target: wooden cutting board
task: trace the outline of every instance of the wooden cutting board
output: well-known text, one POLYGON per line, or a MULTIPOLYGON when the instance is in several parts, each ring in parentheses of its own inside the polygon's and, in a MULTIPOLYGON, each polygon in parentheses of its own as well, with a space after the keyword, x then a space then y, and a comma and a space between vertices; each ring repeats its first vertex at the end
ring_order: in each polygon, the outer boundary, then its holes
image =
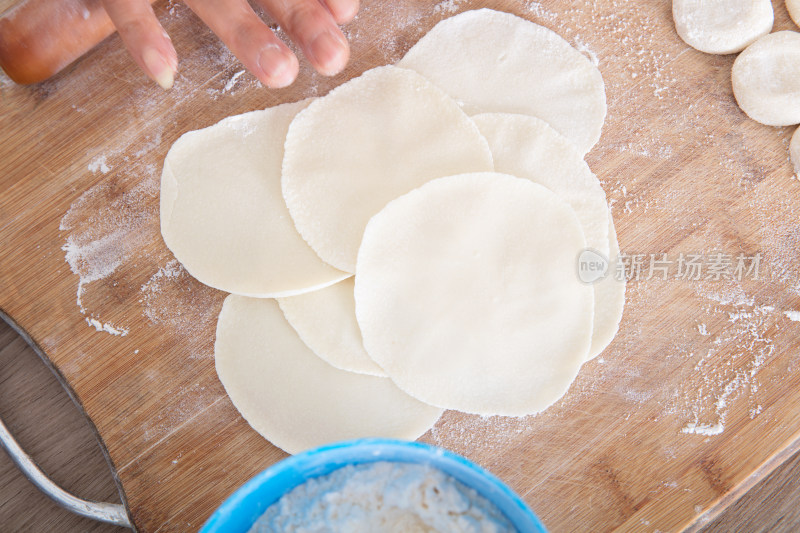
MULTIPOLYGON (((364 3, 359 18, 345 29, 353 44, 353 60, 345 73, 328 80, 304 66, 294 87, 277 91, 263 89, 182 4, 156 6, 183 62, 174 89, 165 93, 139 73, 114 36, 55 79, 33 87, 19 87, 0 77, 0 309, 28 334, 73 391, 95 425, 119 477, 132 516, 140 531, 196 530, 225 497, 254 474, 286 456, 249 428, 228 400, 213 368, 215 321, 225 295, 191 279, 168 252, 159 234, 158 193, 161 165, 170 144, 184 132, 209 125, 226 116, 324 93, 373 66, 393 63, 439 19, 482 5, 509 11, 554 29, 598 63, 607 84, 609 111, 602 139, 586 159, 603 183, 614 212, 624 253, 667 255, 674 263, 666 281, 644 269, 629 285, 627 309, 616 341, 599 359, 585 365, 567 397, 541 415, 520 419, 475 417, 449 412, 422 440, 459 452, 490 469, 520 493, 553 531, 608 530, 672 531, 701 525, 800 446, 800 325, 791 311, 800 311, 800 182, 793 178, 786 150, 792 130, 765 127, 749 120, 736 106, 729 84, 733 57, 708 56, 688 48, 673 31, 669 1, 638 2, 545 0, 538 2, 447 0, 440 2, 376 0, 364 3), (708 280, 676 277, 679 253, 760 256, 759 278, 708 280)), ((776 29, 792 28, 782 1, 775 0, 776 29)))

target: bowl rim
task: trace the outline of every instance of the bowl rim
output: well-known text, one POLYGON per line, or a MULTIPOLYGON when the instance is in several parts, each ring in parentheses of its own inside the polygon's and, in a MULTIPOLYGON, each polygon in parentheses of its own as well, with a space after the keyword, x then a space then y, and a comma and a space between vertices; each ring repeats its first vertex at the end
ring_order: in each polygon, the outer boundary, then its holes
POLYGON ((200 533, 246 533, 269 506, 289 491, 310 479, 328 474, 345 466, 384 461, 430 465, 449 475, 484 497, 498 509, 520 533, 546 533, 546 529, 539 519, 521 498, 496 476, 464 457, 442 448, 419 442, 377 438, 365 438, 334 443, 315 448, 281 460, 256 475, 229 496, 201 527, 200 533))

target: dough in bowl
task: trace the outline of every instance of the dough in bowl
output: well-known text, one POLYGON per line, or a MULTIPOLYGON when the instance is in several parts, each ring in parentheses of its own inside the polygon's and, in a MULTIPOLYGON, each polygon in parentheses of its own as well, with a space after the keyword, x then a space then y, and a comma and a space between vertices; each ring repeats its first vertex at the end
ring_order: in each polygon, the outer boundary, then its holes
POLYGON ((353 372, 385 377, 383 370, 371 359, 364 349, 362 337, 355 317, 354 288, 353 277, 323 289, 301 295, 278 299, 278 303, 286 318, 307 346, 325 361, 337 368, 353 372))
POLYGON ((789 31, 781 31, 764 36, 751 45, 737 57, 733 65, 732 78, 733 91, 740 108, 751 118, 763 124, 773 126, 787 126, 800 123, 800 33, 789 31))
POLYGON ((593 314, 593 289, 578 279, 576 261, 586 242, 578 219, 569 205, 548 189, 529 180, 498 173, 476 173, 439 178, 395 200, 369 221, 358 256, 355 290, 356 314, 367 352, 402 390, 429 404, 476 414, 519 416, 542 411, 565 394, 590 350, 593 314))
POLYGON ((599 140, 606 113, 606 101, 604 83, 599 69, 586 57, 553 31, 511 14, 485 9, 465 12, 442 21, 412 47, 398 65, 419 72, 462 104, 465 111, 470 115, 489 112, 519 113, 539 117, 572 141, 581 155, 585 155, 599 140))
POLYGON ((673 0, 673 17, 677 33, 687 44, 700 51, 712 54, 729 54, 739 52, 759 38, 769 33, 772 29, 774 21, 774 13, 770 0, 673 0))
POLYGON ((366 437, 380 437, 413 440, 422 435, 436 423, 443 411, 414 399, 401 391, 387 378, 361 375, 337 369, 317 357, 300 339, 288 323, 275 300, 250 298, 233 295, 226 297, 217 325, 215 349, 215 362, 218 375, 234 405, 254 429, 281 449, 293 454, 331 442, 366 437))
POLYGON ((257 297, 269 297, 296 294, 330 285, 349 276, 321 261, 296 231, 283 200, 280 181, 284 142, 289 125, 296 113, 310 104, 307 100, 227 118, 208 128, 186 133, 175 142, 166 156, 162 174, 160 197, 160 225, 165 243, 190 274, 205 284, 227 292, 257 297))
POLYGON ((343 271, 354 273, 357 252, 366 223, 391 200, 435 178, 466 172, 493 170, 491 155, 487 144, 475 125, 451 98, 416 72, 391 66, 373 69, 333 90, 326 96, 315 101, 297 116, 288 129, 283 166, 282 188, 286 204, 299 232, 324 261, 343 271))

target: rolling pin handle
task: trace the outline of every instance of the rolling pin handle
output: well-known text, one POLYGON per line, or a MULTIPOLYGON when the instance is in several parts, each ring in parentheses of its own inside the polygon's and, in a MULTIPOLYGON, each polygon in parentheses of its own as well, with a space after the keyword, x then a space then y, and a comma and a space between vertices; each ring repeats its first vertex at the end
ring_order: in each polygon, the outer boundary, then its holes
POLYGON ((40 82, 56 74, 83 55, 115 31, 114 26, 104 9, 100 0, 23 0, 0 16, 0 68, 15 82, 21 84, 31 84, 40 82))

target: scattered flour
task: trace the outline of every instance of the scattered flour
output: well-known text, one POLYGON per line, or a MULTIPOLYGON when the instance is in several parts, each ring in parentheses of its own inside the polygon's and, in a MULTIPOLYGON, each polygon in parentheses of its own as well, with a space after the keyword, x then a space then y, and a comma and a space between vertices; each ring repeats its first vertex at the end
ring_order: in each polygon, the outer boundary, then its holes
POLYGON ((554 22, 558 17, 558 15, 548 10, 538 1, 528 1, 525 5, 526 11, 534 16, 536 22, 543 21, 554 22))
POLYGON ((708 436, 720 435, 724 430, 724 426, 722 422, 719 422, 712 425, 710 424, 701 424, 696 421, 688 423, 682 430, 682 433, 687 433, 708 436))
POLYGON ((100 155, 91 161, 88 166, 88 170, 93 173, 101 172, 103 174, 107 174, 112 168, 107 165, 107 155, 100 155))
POLYGON ((88 317, 86 317, 86 321, 90 326, 94 327, 97 332, 104 331, 113 335, 118 336, 125 336, 129 333, 129 329, 118 329, 107 323, 102 323, 96 319, 88 317))
MULTIPOLYGON (((188 339, 190 343, 205 341, 208 333, 213 332, 225 293, 206 286, 194 279, 177 260, 173 259, 160 268, 146 283, 141 286, 139 302, 143 305, 143 315, 154 324, 169 327, 172 331, 188 339)), ((200 358, 211 357, 210 355, 195 355, 200 358)))
MULTIPOLYGON (((155 215, 152 211, 153 202, 158 190, 155 167, 136 163, 134 170, 135 185, 120 194, 118 188, 121 184, 104 182, 88 190, 75 200, 61 220, 59 230, 67 234, 62 248, 65 260, 74 274, 78 276, 76 295, 76 305, 88 324, 96 330, 117 336, 126 336, 130 329, 102 320, 98 315, 98 310, 90 309, 86 301, 86 291, 91 284, 108 278, 116 273, 136 250, 153 239, 147 232, 152 229, 151 221, 155 215)), ((102 165, 106 165, 104 155, 102 165)))
POLYGON ((224 93, 231 91, 236 84, 237 80, 246 73, 246 70, 240 70, 234 74, 228 81, 222 91, 224 93))
POLYGON ((756 417, 762 410, 756 399, 760 384, 757 375, 775 352, 775 346, 770 332, 776 321, 775 307, 768 305, 757 305, 752 297, 748 297, 740 285, 735 284, 713 291, 700 283, 695 289, 699 295, 711 302, 704 308, 717 323, 720 317, 728 317, 720 331, 713 334, 704 326, 697 331, 704 336, 713 337, 694 367, 694 372, 702 378, 702 383, 689 391, 682 391, 675 394, 671 411, 677 414, 687 408, 693 419, 682 428, 681 433, 709 436, 719 435, 724 431, 732 402, 747 394, 750 404, 749 411, 751 419, 756 417))
POLYGON ((796 322, 800 322, 800 311, 787 311, 783 314, 790 320, 796 322))
MULTIPOLYGON (((83 304, 82 299, 86 285, 104 278, 111 274, 122 264, 123 256, 123 250, 119 243, 125 235, 124 230, 118 229, 96 240, 85 240, 78 236, 70 235, 62 249, 65 253, 65 261, 70 265, 71 271, 79 276, 76 299, 76 303, 83 314, 87 312, 83 304)), ((61 231, 66 229, 62 224, 61 231)))
POLYGON ((433 9, 433 14, 446 14, 450 15, 454 14, 459 10, 460 6, 465 0, 443 0, 435 5, 433 9))

